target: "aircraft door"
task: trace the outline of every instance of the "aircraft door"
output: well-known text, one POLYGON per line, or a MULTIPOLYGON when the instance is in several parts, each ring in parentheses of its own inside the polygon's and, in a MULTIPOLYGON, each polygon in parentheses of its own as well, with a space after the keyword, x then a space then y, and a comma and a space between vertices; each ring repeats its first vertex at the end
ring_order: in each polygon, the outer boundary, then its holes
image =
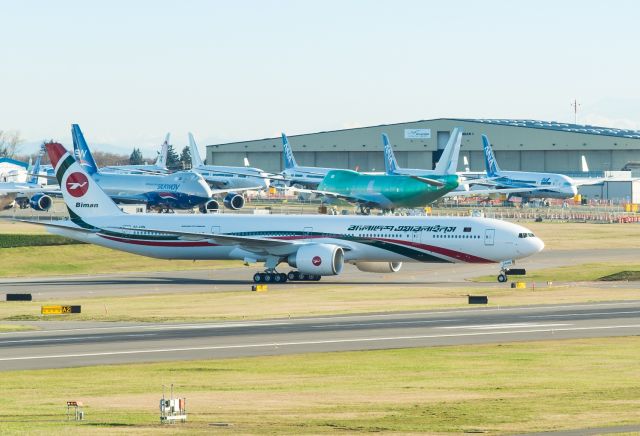
POLYGON ((485 246, 494 246, 495 229, 485 229, 484 242, 485 246))
POLYGON ((305 238, 310 238, 313 232, 313 227, 304 227, 303 232, 303 237, 305 238))
POLYGON ((421 243, 421 238, 422 232, 420 231, 415 231, 417 232, 412 232, 411 237, 411 242, 416 243, 421 243))
POLYGON ((220 228, 220 226, 212 226, 211 229, 211 233, 214 234, 219 234, 221 233, 220 228))

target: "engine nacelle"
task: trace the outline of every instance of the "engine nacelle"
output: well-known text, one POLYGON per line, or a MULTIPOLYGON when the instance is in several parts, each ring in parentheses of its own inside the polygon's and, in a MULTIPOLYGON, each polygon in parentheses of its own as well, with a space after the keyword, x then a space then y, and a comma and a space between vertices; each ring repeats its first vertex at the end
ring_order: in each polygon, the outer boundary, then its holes
POLYGON ((296 253, 289 256, 288 261, 289 265, 298 269, 301 273, 317 275, 323 276, 340 274, 344 265, 344 252, 342 248, 335 245, 325 244, 310 244, 301 246, 296 253))
POLYGON ((215 212, 219 210, 219 203, 215 199, 211 199, 205 203, 201 205, 200 205, 199 209, 201 213, 211 213, 215 212))
POLYGON ((52 198, 48 195, 41 193, 33 195, 30 199, 29 203, 30 207, 37 211, 47 211, 51 208, 52 204, 52 198))
POLYGON ((372 273, 394 273, 399 272, 402 266, 402 262, 356 262, 355 265, 360 271, 372 273))
POLYGON ((226 195, 223 201, 224 206, 229 209, 233 210, 237 210, 241 209, 244 205, 245 201, 243 196, 239 194, 231 192, 226 195))

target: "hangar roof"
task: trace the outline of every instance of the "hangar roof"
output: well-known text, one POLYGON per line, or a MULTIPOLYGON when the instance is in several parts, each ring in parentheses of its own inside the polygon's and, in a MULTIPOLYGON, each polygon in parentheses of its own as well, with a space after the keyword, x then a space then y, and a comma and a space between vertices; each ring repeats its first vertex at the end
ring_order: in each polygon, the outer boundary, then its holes
POLYGON ((525 120, 509 119, 458 119, 461 121, 474 122, 488 124, 543 129, 560 131, 578 133, 611 136, 640 139, 640 131, 636 130, 611 128, 588 125, 582 125, 566 123, 561 123, 553 121, 525 120))

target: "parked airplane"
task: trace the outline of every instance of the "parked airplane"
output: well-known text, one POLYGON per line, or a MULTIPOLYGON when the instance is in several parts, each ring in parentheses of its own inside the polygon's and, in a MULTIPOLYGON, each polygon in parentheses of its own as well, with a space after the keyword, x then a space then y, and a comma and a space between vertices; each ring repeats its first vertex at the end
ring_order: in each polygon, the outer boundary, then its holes
POLYGON ((202 213, 218 209, 218 202, 212 198, 213 193, 203 178, 195 173, 184 171, 164 175, 156 174, 132 174, 112 172, 103 173, 98 168, 78 124, 72 124, 72 134, 74 146, 80 164, 113 200, 119 203, 145 203, 151 209, 159 210, 188 209, 198 207, 202 213))
POLYGON ((38 174, 40 170, 41 155, 39 155, 36 160, 34 165, 29 168, 28 172, 30 175, 26 183, 12 182, 0 182, 0 210, 12 208, 16 203, 23 209, 30 207, 37 211, 48 211, 52 205, 52 200, 51 196, 47 194, 55 190, 55 187, 43 187, 38 184, 38 174))
POLYGON ((282 133, 284 170, 279 174, 286 180, 288 185, 307 188, 317 188, 329 171, 335 170, 337 168, 327 168, 317 167, 299 166, 296 161, 287 137, 284 133, 282 133))
POLYGON ((340 275, 345 262, 355 264, 360 270, 370 272, 398 272, 402 262, 432 262, 501 263, 500 281, 506 280, 505 269, 515 261, 543 250, 544 243, 523 226, 494 219, 471 217, 384 217, 277 215, 266 216, 240 215, 151 215, 123 213, 73 158, 61 144, 49 143, 46 147, 71 216, 70 220, 43 223, 51 232, 89 243, 151 257, 167 259, 239 259, 248 262, 265 262, 265 271, 254 275, 254 282, 282 282, 288 280, 318 280, 323 276, 340 275), (283 262, 297 269, 287 274, 277 272, 276 268, 283 262))
POLYGON ((536 198, 556 198, 565 199, 574 197, 577 193, 577 184, 569 177, 561 174, 518 171, 502 171, 499 167, 487 136, 482 135, 486 172, 487 177, 486 181, 494 185, 499 190, 496 192, 504 192, 500 190, 512 188, 518 189, 522 188, 523 192, 513 192, 509 195, 521 197, 525 199, 536 198))
POLYGON ((456 127, 452 133, 447 144, 444 149, 440 158, 433 170, 419 169, 401 168, 398 164, 387 134, 382 133, 385 159, 385 173, 388 175, 406 175, 423 177, 435 175, 456 174, 457 170, 460 149, 462 138, 462 129, 456 127))
POLYGON ((166 164, 170 137, 170 133, 167 133, 165 139, 157 156, 155 163, 150 165, 148 164, 121 165, 115 166, 109 166, 100 168, 101 171, 106 172, 115 172, 138 173, 148 172, 153 173, 164 174, 169 172, 166 164))
POLYGON ((250 167, 245 157, 245 165, 241 167, 214 165, 205 165, 201 158, 193 135, 189 133, 189 142, 192 166, 192 171, 196 172, 202 176, 212 188, 223 189, 265 189, 269 187, 269 174, 258 168, 250 167))
POLYGON ((457 188, 459 184, 459 177, 455 175, 433 175, 431 178, 407 175, 364 174, 349 170, 331 170, 324 178, 316 190, 304 190, 312 193, 321 195, 329 199, 340 199, 359 205, 361 214, 369 214, 372 208, 390 211, 401 208, 410 208, 423 207, 457 188))

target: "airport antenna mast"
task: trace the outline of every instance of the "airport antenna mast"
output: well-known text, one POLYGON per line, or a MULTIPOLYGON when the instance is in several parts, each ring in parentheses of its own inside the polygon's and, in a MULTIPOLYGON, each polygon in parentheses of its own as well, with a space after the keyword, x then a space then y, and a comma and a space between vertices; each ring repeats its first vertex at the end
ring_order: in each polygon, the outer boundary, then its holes
POLYGON ((577 118, 578 108, 582 105, 578 103, 576 98, 574 100, 571 104, 574 114, 574 124, 577 124, 577 118))

